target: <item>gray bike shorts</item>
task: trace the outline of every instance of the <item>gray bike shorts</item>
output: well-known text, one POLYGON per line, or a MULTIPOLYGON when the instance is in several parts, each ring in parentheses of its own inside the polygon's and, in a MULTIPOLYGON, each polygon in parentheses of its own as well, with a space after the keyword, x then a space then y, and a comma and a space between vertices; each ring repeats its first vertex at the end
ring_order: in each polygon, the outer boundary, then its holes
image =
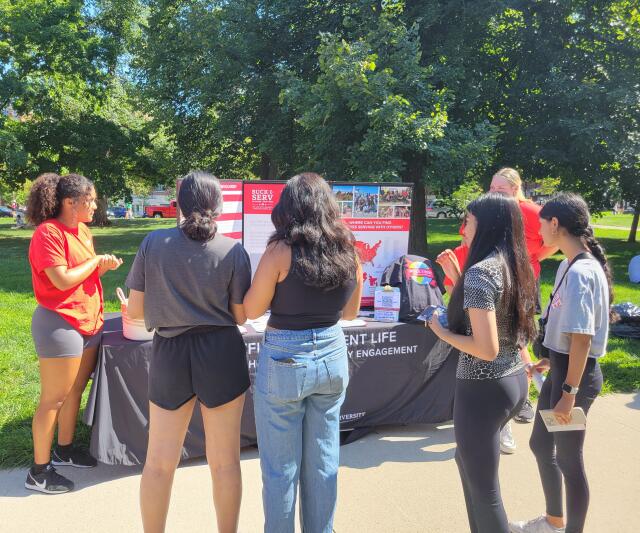
POLYGON ((71 357, 81 357, 84 350, 99 345, 102 334, 102 330, 93 335, 83 335, 74 328, 57 313, 38 305, 33 314, 31 326, 31 331, 37 355, 42 358, 71 357))

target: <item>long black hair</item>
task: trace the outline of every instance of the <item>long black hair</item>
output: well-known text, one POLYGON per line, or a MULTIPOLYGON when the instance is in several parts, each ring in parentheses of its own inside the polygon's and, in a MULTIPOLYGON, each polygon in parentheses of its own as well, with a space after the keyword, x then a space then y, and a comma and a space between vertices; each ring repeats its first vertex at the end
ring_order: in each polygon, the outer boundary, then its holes
POLYGON ((519 342, 527 342, 535 337, 536 331, 534 322, 535 306, 535 281, 526 246, 522 216, 519 206, 515 199, 496 193, 488 193, 471 202, 466 210, 476 218, 477 226, 462 275, 453 292, 448 308, 448 316, 452 331, 464 334, 467 326, 463 305, 464 299, 464 281, 468 269, 492 254, 502 263, 504 285, 502 298, 506 305, 506 317, 509 321, 510 335, 519 342))
POLYGON ((591 253, 601 264, 606 276, 609 290, 610 304, 614 298, 611 267, 608 262, 604 249, 595 237, 593 229, 590 224, 590 213, 587 203, 580 195, 573 193, 559 193, 546 202, 539 214, 540 218, 550 221, 552 218, 556 218, 560 227, 564 228, 570 235, 580 238, 589 249, 591 253))
POLYGON ((36 226, 49 219, 58 217, 61 211, 63 199, 70 198, 76 200, 83 199, 91 194, 94 189, 93 183, 87 178, 78 174, 68 174, 61 176, 55 173, 43 173, 36 179, 31 187, 27 202, 26 215, 29 221, 36 226))
POLYGON ((180 225, 183 232, 190 238, 197 241, 207 241, 213 239, 217 231, 216 218, 222 213, 223 203, 222 191, 218 179, 210 173, 198 170, 192 170, 182 179, 178 196, 178 203, 185 219, 180 225))
POLYGON ((269 240, 269 244, 283 242, 291 247, 294 260, 292 266, 308 285, 329 290, 340 286, 354 277, 357 267, 357 261, 353 235, 340 218, 338 205, 330 187, 320 175, 313 173, 302 173, 291 178, 284 189, 278 203, 272 212, 271 218, 276 230, 269 240))

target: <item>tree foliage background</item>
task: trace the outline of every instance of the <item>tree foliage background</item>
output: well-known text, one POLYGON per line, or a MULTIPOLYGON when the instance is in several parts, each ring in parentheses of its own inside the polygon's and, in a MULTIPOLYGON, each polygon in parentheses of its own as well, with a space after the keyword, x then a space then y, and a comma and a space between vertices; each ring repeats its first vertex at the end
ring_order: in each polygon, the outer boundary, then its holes
MULTIPOLYGON (((582 192, 596 210, 622 199, 637 207, 640 196, 640 8, 635 0, 488 1, 440 0, 387 1, 341 0, 0 0, 0 178, 3 188, 20 189, 22 183, 44 171, 79 171, 95 179, 102 196, 122 196, 156 183, 169 183, 191 167, 209 168, 222 178, 284 179, 301 170, 316 170, 330 179, 403 181, 415 184, 414 213, 424 213, 424 189, 448 197, 463 183, 476 180, 485 185, 498 165, 516 166, 528 181, 559 180, 559 186, 582 192)), ((411 249, 420 252, 424 248, 425 217, 413 216, 411 249)))

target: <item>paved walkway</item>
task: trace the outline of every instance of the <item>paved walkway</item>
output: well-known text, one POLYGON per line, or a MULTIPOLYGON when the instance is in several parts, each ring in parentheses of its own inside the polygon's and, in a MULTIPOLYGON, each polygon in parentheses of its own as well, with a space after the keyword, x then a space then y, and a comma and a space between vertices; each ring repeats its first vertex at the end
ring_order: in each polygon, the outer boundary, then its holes
MULTIPOLYGON (((454 458, 455 443, 451 425, 436 426, 385 427, 359 441, 342 447, 338 508, 334 525, 336 533, 376 533, 415 532, 454 533, 468 531, 464 502, 454 458)), ((139 468, 101 466, 89 471, 72 470, 69 474, 79 487, 75 492, 59 496, 39 495, 23 489, 25 470, 0 471, 0 531, 7 533, 75 532, 112 533, 141 531, 138 507, 139 468)), ((640 393, 607 395, 598 399, 591 410, 585 455, 592 491, 591 505, 586 533, 637 533, 640 529, 640 393)), ((167 532, 212 532, 216 530, 207 466, 201 462, 191 462, 177 470, 167 532)), ((531 425, 514 424, 518 448, 515 455, 502 457, 500 472, 503 496, 509 516, 520 519, 533 517, 544 509, 536 465, 527 445, 531 425)), ((258 456, 256 450, 246 450, 242 456, 244 494, 239 531, 250 533, 261 531, 262 517, 258 456)))

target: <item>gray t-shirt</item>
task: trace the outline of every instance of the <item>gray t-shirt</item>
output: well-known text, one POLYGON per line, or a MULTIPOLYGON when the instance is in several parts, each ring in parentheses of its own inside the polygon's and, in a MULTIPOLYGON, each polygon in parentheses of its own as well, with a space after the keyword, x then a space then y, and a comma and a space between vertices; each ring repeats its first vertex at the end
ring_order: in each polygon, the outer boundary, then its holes
MULTIPOLYGON (((569 353, 572 332, 592 335, 591 346, 589 356, 597 358, 605 355, 607 343, 609 326, 609 294, 606 276, 600 263, 595 259, 580 259, 572 265, 550 305, 548 319, 545 331, 544 346, 553 351, 565 354, 569 353)), ((565 259, 558 268, 554 285, 554 290, 568 267, 569 262, 565 259)))
POLYGON ((202 325, 231 326, 236 324, 230 310, 230 303, 241 304, 251 282, 251 268, 247 253, 239 242, 218 233, 211 241, 201 242, 190 239, 178 228, 155 230, 146 236, 138 251, 126 281, 127 288, 145 292, 144 306, 145 324, 148 329, 155 328, 158 334, 165 337, 173 337, 193 327, 202 325))
MULTIPOLYGON (((464 282, 464 295, 463 306, 467 315, 467 334, 471 336, 472 330, 468 316, 468 308, 495 311, 499 345, 498 356, 492 361, 486 361, 463 352, 460 353, 456 375, 459 379, 497 379, 517 372, 525 368, 520 356, 520 350, 518 340, 513 338, 510 329, 510 319, 506 303, 503 297, 504 289, 503 265, 493 253, 469 268, 465 275, 464 282)), ((482 331, 476 334, 483 335, 482 331)))

